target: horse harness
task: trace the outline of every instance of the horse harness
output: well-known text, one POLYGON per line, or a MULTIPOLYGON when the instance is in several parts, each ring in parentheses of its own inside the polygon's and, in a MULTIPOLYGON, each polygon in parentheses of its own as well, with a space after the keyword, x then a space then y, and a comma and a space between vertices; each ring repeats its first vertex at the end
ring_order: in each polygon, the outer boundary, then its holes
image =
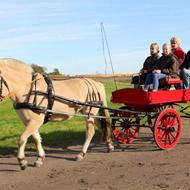
MULTIPOLYGON (((90 114, 92 107, 102 108, 101 107, 103 102, 101 101, 100 100, 100 95, 98 91, 98 99, 97 101, 93 100, 90 97, 90 102, 82 102, 64 97, 57 95, 55 95, 53 86, 52 81, 52 79, 47 75, 43 75, 44 78, 47 85, 47 89, 46 92, 44 92, 36 90, 37 82, 35 79, 37 75, 37 73, 33 73, 32 76, 32 81, 34 81, 31 86, 31 87, 27 101, 23 102, 19 102, 14 104, 14 108, 17 109, 29 109, 35 112, 39 113, 43 113, 45 114, 44 123, 47 123, 52 115, 53 114, 57 114, 55 113, 66 115, 76 115, 77 117, 77 114, 73 114, 64 112, 57 112, 52 110, 53 105, 55 100, 63 102, 68 104, 80 106, 86 106, 90 107, 89 112, 86 116, 87 117, 93 117, 90 114), (47 97, 48 102, 47 107, 37 105, 37 96, 40 95, 47 97), (31 95, 34 95, 32 103, 29 102, 31 95)), ((83 78, 88 87, 88 96, 90 96, 90 91, 93 91, 92 92, 92 96, 94 96, 97 89, 95 90, 92 84, 87 79, 83 78)))
MULTIPOLYGON (((47 75, 43 75, 47 85, 47 89, 46 92, 38 91, 36 90, 37 82, 37 74, 36 73, 32 74, 32 79, 31 86, 29 94, 27 101, 14 103, 14 108, 17 109, 29 109, 37 113, 43 113, 45 114, 44 123, 48 122, 52 114, 70 115, 73 116, 83 117, 90 118, 88 117, 103 119, 110 118, 106 116, 97 115, 95 116, 91 114, 90 113, 92 107, 101 109, 105 109, 111 111, 111 112, 120 111, 129 113, 130 112, 134 114, 140 113, 142 112, 128 110, 124 110, 107 107, 103 106, 103 102, 101 101, 93 101, 81 102, 77 100, 72 99, 57 95, 54 94, 54 91, 52 81, 47 75), (78 106, 86 106, 90 107, 89 112, 88 114, 79 114, 64 112, 59 112, 52 110, 53 105, 55 100, 78 106), (46 96, 48 101, 47 107, 37 105, 37 96, 39 95, 46 96), (31 95, 34 95, 33 102, 31 103, 29 102, 31 95)), ((9 98, 12 93, 10 91, 7 83, 4 79, 2 75, 0 73, 0 100, 3 100, 9 98), (3 83, 9 92, 9 94, 5 96, 2 95, 3 89, 3 83)), ((112 119, 117 119, 121 116, 117 117, 111 116, 112 119)), ((90 81, 87 82, 90 84, 90 81)))
POLYGON ((44 74, 43 77, 47 85, 47 89, 45 93, 40 95, 46 95, 48 102, 47 107, 38 106, 37 103, 37 96, 40 94, 39 91, 36 90, 37 86, 37 80, 35 80, 38 74, 36 73, 32 73, 32 82, 33 80, 30 90, 27 100, 28 101, 22 102, 20 102, 14 103, 14 108, 17 109, 29 109, 35 112, 40 113, 45 113, 44 123, 47 123, 52 114, 53 113, 51 113, 45 110, 51 110, 53 106, 54 102, 54 90, 51 78, 47 75, 44 74), (29 101, 31 97, 31 95, 34 95, 33 101, 31 104, 29 101), (33 89, 34 87, 34 91, 33 89))

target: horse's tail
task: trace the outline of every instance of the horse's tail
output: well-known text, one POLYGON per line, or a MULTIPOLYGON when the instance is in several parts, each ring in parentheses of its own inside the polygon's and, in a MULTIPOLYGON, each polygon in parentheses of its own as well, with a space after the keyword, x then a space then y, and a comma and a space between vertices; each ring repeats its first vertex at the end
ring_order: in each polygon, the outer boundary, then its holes
POLYGON ((100 109, 99 111, 99 115, 107 117, 105 118, 100 118, 99 120, 102 131, 102 141, 106 143, 110 142, 112 139, 112 134, 111 119, 109 118, 109 116, 110 118, 109 113, 108 111, 104 109, 100 109))
MULTIPOLYGON (((100 116, 104 116, 106 118, 100 118, 99 120, 102 131, 102 141, 106 143, 110 143, 112 140, 112 131, 111 120, 109 112, 107 109, 100 108, 99 110, 99 114, 100 116)), ((102 94, 102 98, 103 104, 101 104, 105 107, 107 107, 106 95, 104 86, 103 85, 102 83, 103 89, 102 94)))

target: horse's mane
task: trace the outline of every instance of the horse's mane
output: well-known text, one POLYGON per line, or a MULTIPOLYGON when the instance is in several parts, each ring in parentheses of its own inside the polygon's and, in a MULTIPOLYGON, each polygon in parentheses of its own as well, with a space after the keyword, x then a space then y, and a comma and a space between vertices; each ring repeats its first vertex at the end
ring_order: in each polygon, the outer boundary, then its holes
POLYGON ((33 72, 33 70, 31 66, 19 60, 10 58, 3 58, 1 59, 0 60, 0 65, 2 65, 10 68, 14 70, 19 70, 25 72, 29 72, 29 73, 33 72))

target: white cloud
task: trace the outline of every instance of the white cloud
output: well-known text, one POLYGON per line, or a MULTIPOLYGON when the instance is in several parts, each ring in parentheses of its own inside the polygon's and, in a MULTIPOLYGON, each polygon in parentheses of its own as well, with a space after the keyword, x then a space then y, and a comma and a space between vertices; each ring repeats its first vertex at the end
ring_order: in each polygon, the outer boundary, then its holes
MULTIPOLYGON (((92 40, 100 38, 100 27, 96 20, 90 21, 87 19, 82 18, 87 16, 84 10, 88 11, 88 7, 94 7, 97 3, 106 4, 98 0, 92 1, 84 0, 63 0, 57 0, 53 1, 47 0, 42 1, 35 0, 31 2, 27 1, 20 0, 14 1, 8 0, 5 2, 1 3, 0 10, 0 19, 1 25, 0 36, 1 50, 11 50, 17 48, 28 46, 31 44, 43 42, 59 42, 67 40, 92 40), (79 18, 79 22, 75 21, 79 18)), ((107 28, 116 27, 116 26, 107 24, 106 26, 107 28)), ((91 12, 88 12, 88 16, 90 17, 91 12)), ((96 13, 97 12, 93 12, 92 14, 96 13)))
POLYGON ((69 40, 78 40, 95 39, 99 37, 98 28, 94 25, 53 25, 51 26, 46 26, 45 28, 27 27, 15 28, 11 28, 3 30, 3 28, 0 32, 0 41, 1 45, 0 49, 5 48, 7 43, 9 48, 10 47, 19 47, 27 45, 30 45, 30 43, 51 42, 57 42, 69 40))
POLYGON ((0 19, 11 18, 17 19, 18 18, 26 18, 39 17, 37 18, 43 17, 47 17, 53 15, 60 15, 64 16, 75 15, 79 13, 83 13, 85 9, 87 12, 89 8, 95 7, 101 3, 102 6, 106 3, 99 0, 92 1, 82 0, 71 0, 73 1, 67 0, 56 0, 52 1, 48 0, 44 1, 34 0, 32 2, 26 1, 21 1, 17 0, 15 1, 11 1, 7 0, 6 2, 1 2, 0 11, 0 19))
MULTIPOLYGON (((11 50, 17 48, 28 46, 32 44, 38 44, 42 42, 49 43, 50 41, 50 43, 54 42, 59 43, 63 41, 71 41, 76 40, 74 41, 85 40, 100 40, 100 28, 99 23, 97 24, 52 24, 41 27, 35 26, 30 26, 26 27, 26 26, 1 29, 0 32, 0 44, 1 42, 0 50, 11 50)), ((117 27, 117 25, 111 25, 107 24, 106 27, 110 29, 111 28, 117 27)))

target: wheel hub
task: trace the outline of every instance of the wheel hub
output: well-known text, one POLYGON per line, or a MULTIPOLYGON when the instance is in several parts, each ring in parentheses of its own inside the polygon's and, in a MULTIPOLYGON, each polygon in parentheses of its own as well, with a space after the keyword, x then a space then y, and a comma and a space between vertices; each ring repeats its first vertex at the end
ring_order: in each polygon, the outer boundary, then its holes
POLYGON ((173 127, 169 127, 168 130, 170 132, 175 132, 175 128, 173 127))

